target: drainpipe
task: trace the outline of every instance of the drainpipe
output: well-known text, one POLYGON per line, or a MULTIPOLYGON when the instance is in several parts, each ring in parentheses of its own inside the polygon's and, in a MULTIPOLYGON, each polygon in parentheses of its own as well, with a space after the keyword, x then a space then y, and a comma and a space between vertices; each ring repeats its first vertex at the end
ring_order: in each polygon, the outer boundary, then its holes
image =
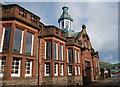
POLYGON ((41 44, 40 46, 41 42, 39 37, 38 40, 39 38, 39 43, 38 47, 39 45, 38 49, 39 47, 38 52, 38 87, 40 87, 40 48, 41 44))

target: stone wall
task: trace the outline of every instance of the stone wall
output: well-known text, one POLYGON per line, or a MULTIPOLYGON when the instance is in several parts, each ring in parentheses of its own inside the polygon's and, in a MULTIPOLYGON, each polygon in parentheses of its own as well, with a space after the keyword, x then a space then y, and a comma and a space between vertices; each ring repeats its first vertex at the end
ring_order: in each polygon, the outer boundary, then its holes
POLYGON ((2 80, 2 85, 37 85, 38 80, 34 78, 28 79, 30 78, 15 78, 17 79, 6 80, 2 80))

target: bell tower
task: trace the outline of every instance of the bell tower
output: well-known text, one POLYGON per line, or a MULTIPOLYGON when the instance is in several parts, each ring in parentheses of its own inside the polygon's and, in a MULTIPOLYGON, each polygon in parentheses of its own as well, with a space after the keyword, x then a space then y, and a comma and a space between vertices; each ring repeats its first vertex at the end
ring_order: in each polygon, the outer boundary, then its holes
MULTIPOLYGON (((66 32, 70 33, 74 33, 74 30, 72 30, 72 24, 73 20, 69 14, 68 13, 68 8, 69 7, 66 6, 62 7, 63 11, 63 12, 59 19, 58 18, 59 28, 66 32)), ((69 37, 71 35, 66 35, 69 37)))

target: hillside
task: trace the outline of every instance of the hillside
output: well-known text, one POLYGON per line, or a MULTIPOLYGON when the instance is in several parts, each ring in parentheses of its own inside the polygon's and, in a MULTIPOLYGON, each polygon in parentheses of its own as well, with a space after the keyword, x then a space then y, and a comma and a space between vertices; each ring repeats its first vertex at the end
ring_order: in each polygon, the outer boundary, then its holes
POLYGON ((115 66, 120 65, 120 63, 113 64, 106 62, 100 62, 99 65, 100 63, 100 68, 103 68, 111 66, 115 66))
POLYGON ((114 65, 113 64, 105 62, 99 62, 100 66, 100 68, 104 68, 110 66, 114 65))

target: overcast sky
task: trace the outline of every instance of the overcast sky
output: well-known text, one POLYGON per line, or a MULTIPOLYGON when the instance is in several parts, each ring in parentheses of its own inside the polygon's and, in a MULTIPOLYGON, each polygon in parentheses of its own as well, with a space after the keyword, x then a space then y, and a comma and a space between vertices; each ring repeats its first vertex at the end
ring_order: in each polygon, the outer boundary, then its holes
MULTIPOLYGON (((69 13, 73 19, 73 28, 75 31, 76 32, 81 31, 81 28, 82 24, 85 24, 87 28, 87 32, 90 38, 90 40, 94 49, 99 52, 100 61, 103 61, 111 63, 117 63, 118 61, 118 2, 66 2, 66 6, 70 7, 69 8, 69 13)), ((15 3, 19 5, 37 15, 42 19, 40 21, 47 25, 54 25, 58 27, 58 19, 62 13, 62 7, 63 7, 65 3, 63 2, 6 2, 6 4, 15 4, 15 3)))

